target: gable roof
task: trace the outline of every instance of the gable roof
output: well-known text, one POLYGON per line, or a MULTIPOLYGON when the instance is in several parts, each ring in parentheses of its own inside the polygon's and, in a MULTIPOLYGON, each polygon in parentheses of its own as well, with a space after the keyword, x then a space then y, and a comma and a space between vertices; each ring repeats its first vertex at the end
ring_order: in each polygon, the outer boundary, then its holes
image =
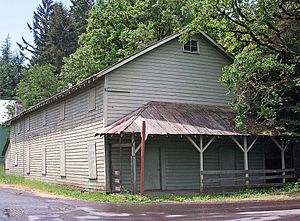
MULTIPOLYGON (((236 114, 229 108, 216 106, 201 105, 164 102, 150 102, 135 111, 117 121, 111 125, 101 130, 95 135, 114 135, 136 133, 141 133, 142 120, 146 122, 146 133, 153 135, 213 135, 220 136, 224 135, 228 136, 262 134, 251 130, 244 132, 237 128, 236 128, 234 119, 236 114)), ((254 128, 259 131, 266 131, 267 129, 262 126, 256 127, 254 128)))
MULTIPOLYGON (((114 70, 145 54, 150 51, 181 36, 181 33, 176 33, 169 36, 148 46, 142 50, 135 53, 125 58, 118 62, 117 62, 86 79, 68 89, 67 89, 52 96, 25 110, 18 115, 5 122, 5 123, 9 123, 16 120, 25 115, 35 110, 44 106, 62 99, 75 92, 87 86, 100 79, 114 70)), ((224 56, 229 60, 233 62, 233 56, 227 53, 225 49, 206 34, 200 30, 199 35, 201 36, 210 44, 214 47, 224 56)))

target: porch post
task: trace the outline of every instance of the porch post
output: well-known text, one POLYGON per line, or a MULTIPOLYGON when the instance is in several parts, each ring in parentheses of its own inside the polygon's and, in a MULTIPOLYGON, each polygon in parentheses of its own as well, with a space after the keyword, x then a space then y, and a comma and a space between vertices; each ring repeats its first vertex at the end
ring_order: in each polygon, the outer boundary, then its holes
POLYGON ((144 165, 145 161, 144 163, 145 147, 145 133, 146 135, 145 121, 142 121, 142 131, 141 135, 142 139, 141 144, 141 163, 140 180, 140 195, 144 196, 144 165))
POLYGON ((204 164, 204 159, 203 155, 205 151, 211 144, 214 141, 215 137, 215 136, 212 137, 208 143, 204 146, 203 143, 203 135, 200 135, 200 146, 198 146, 195 142, 190 136, 186 135, 185 135, 186 137, 199 152, 200 168, 200 191, 202 194, 203 190, 203 186, 204 186, 203 182, 204 176, 203 178, 204 164))
POLYGON ((247 138, 245 135, 243 138, 244 155, 244 170, 246 171, 245 175, 246 181, 246 185, 249 185, 249 179, 248 168, 249 170, 248 163, 248 149, 247 138))
POLYGON ((277 140, 275 138, 271 137, 271 138, 278 148, 280 149, 281 153, 281 169, 283 170, 282 175, 283 175, 282 182, 285 183, 286 181, 284 177, 285 175, 285 151, 290 142, 290 140, 285 144, 284 145, 284 141, 285 140, 281 139, 281 143, 279 144, 277 140))
POLYGON ((258 136, 254 139, 252 143, 248 146, 247 137, 248 136, 243 136, 243 145, 241 145, 237 139, 235 137, 231 136, 230 137, 237 145, 243 152, 244 154, 244 167, 245 173, 246 185, 249 185, 249 174, 248 169, 249 171, 248 158, 248 153, 252 147, 253 147, 256 142, 258 138, 258 136))
POLYGON ((203 158, 204 160, 203 155, 204 151, 203 150, 203 135, 200 135, 200 152, 199 150, 200 156, 200 193, 204 192, 203 191, 203 175, 204 165, 203 158))
POLYGON ((131 188, 132 194, 135 194, 136 190, 136 159, 135 144, 135 140, 134 133, 132 133, 131 136, 132 151, 131 152, 131 188))

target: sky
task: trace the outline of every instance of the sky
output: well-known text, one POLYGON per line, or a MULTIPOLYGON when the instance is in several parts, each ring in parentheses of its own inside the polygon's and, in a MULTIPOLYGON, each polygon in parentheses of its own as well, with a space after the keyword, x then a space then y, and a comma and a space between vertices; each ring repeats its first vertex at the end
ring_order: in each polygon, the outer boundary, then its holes
MULTIPOLYGON (((10 39, 12 44, 12 51, 18 51, 18 47, 16 42, 22 42, 22 35, 29 43, 33 43, 33 39, 32 34, 28 31, 27 23, 32 23, 33 17, 33 13, 36 9, 41 3, 41 0, 0 0, 0 45, 2 45, 4 41, 8 34, 10 35, 10 39)), ((5 120, 5 110, 4 105, 5 101, 0 101, 0 122, 5 120)), ((71 5, 70 0, 58 0, 58 2, 62 2, 67 8, 71 5)))
MULTIPOLYGON (((36 9, 41 3, 41 0, 0 0, 0 44, 2 45, 4 41, 8 34, 10 35, 12 45, 12 49, 16 51, 18 50, 18 45, 17 47, 16 42, 22 42, 22 35, 28 42, 32 43, 33 41, 32 34, 28 31, 27 23, 32 23, 33 17, 33 13, 36 9)), ((71 6, 70 0, 59 0, 56 2, 61 2, 67 7, 71 6)))

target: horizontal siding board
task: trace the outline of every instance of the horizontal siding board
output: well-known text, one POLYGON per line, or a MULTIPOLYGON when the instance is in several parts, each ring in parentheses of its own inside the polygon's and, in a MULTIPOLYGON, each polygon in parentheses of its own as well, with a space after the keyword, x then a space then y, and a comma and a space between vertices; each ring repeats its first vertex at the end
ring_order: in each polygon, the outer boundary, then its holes
POLYGON ((20 160, 18 160, 19 164, 17 167, 11 167, 13 174, 23 175, 27 178, 39 180, 46 182, 73 186, 105 192, 106 185, 105 178, 105 163, 104 138, 94 136, 96 131, 100 130, 103 126, 103 82, 99 81, 95 87, 95 109, 92 111, 88 111, 89 87, 72 95, 65 100, 65 119, 61 121, 59 118, 60 114, 60 102, 55 102, 44 108, 40 108, 29 114, 31 125, 30 131, 22 130, 22 133, 18 134, 14 133, 17 122, 21 122, 21 126, 25 127, 24 120, 20 119, 12 123, 11 137, 13 154, 18 152, 20 160), (94 142, 96 146, 96 150, 97 180, 90 180, 89 176, 88 143, 94 142), (62 179, 60 175, 60 143, 65 142, 66 152, 66 177, 62 179), (23 174, 23 148, 31 148, 30 157, 30 174, 23 174), (43 175, 43 150, 44 146, 47 150, 46 159, 46 175, 43 175), (43 126, 43 113, 45 108, 47 108, 47 124, 43 126))
POLYGON ((203 39, 199 39, 200 45, 200 54, 196 55, 182 52, 182 44, 176 39, 157 48, 113 71, 107 76, 108 80, 108 124, 112 123, 150 101, 174 102, 213 105, 227 106, 230 98, 227 94, 227 89, 220 82, 220 78, 223 67, 230 62, 203 39), (112 92, 116 89, 130 93, 124 93, 112 92))

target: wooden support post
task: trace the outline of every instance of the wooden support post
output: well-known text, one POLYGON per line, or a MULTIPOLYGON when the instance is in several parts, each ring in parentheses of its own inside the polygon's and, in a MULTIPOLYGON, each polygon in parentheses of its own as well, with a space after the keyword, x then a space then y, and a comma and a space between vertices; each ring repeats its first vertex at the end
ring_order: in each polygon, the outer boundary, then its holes
POLYGON ((245 173, 246 184, 248 187, 249 183, 249 178, 248 169, 249 171, 248 162, 248 149, 247 138, 245 135, 243 138, 244 155, 244 170, 248 172, 245 173))
MULTIPOLYGON (((285 141, 281 140, 281 148, 282 146, 281 151, 281 160, 282 170, 285 170, 285 147, 284 142, 285 141)), ((284 182, 286 181, 284 177, 282 180, 282 183, 286 183, 284 182)), ((282 175, 285 176, 285 172, 283 171, 282 175)))
MULTIPOLYGON (((281 169, 284 170, 285 170, 285 151, 290 142, 289 140, 286 144, 284 144, 284 140, 281 140, 281 141, 280 145, 277 140, 275 138, 271 137, 271 141, 272 139, 273 141, 280 150, 281 152, 281 169)), ((283 178, 282 181, 282 183, 285 183, 286 182, 285 178, 283 178)), ((284 176, 286 175, 285 171, 283 171, 282 174, 284 176)))
POLYGON ((132 194, 135 194, 136 190, 136 162, 135 145, 135 139, 134 134, 131 134, 132 153, 131 154, 131 190, 132 194))
POLYGON ((142 131, 141 135, 142 139, 141 144, 141 166, 140 170, 141 168, 140 175, 140 195, 144 196, 144 165, 145 161, 144 163, 145 158, 144 160, 145 154, 145 133, 146 135, 145 121, 143 121, 142 124, 142 131))
POLYGON ((203 150, 203 137, 204 136, 200 135, 200 152, 199 150, 200 154, 200 193, 204 192, 203 191, 203 175, 204 165, 203 158, 204 160, 203 155, 204 151, 203 150))
POLYGON ((235 137, 231 136, 230 137, 237 145, 243 152, 244 156, 244 170, 246 171, 245 173, 246 185, 249 185, 249 173, 247 172, 249 169, 248 157, 248 153, 250 150, 254 145, 258 138, 257 136, 251 144, 248 147, 247 136, 243 136, 243 145, 241 145, 237 139, 235 137))
POLYGON ((203 142, 203 135, 200 135, 200 145, 199 147, 196 143, 190 136, 186 135, 186 137, 199 152, 200 168, 200 191, 202 194, 204 185, 203 182, 204 178, 203 174, 204 168, 204 153, 206 150, 211 144, 214 140, 215 138, 215 135, 204 147, 203 142))

